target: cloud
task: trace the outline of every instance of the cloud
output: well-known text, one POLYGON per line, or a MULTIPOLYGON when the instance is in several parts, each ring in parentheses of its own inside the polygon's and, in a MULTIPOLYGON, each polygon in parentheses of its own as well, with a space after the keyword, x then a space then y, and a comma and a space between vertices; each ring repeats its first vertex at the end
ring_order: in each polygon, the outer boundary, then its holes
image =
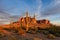
MULTIPOLYGON (((7 10, 7 7, 5 11, 4 10, 0 11, 0 23, 7 23, 10 22, 10 19, 12 19, 12 21, 15 21, 18 20, 19 16, 18 17, 16 13, 19 13, 20 15, 25 15, 26 9, 30 13, 30 15, 33 15, 35 13, 37 16, 36 16, 37 19, 49 19, 49 20, 56 20, 57 21, 56 19, 58 18, 59 21, 59 17, 56 18, 55 16, 57 16, 60 15, 60 0, 54 0, 53 1, 51 0, 51 2, 50 1, 48 5, 46 5, 46 8, 44 4, 44 8, 42 7, 43 6, 43 3, 42 0, 32 0, 33 5, 32 5, 26 1, 26 2, 21 0, 21 1, 17 1, 17 4, 21 6, 15 8, 13 7, 13 8, 11 8, 8 6, 9 7, 8 13, 6 11, 7 10), (14 15, 11 15, 11 14, 14 14, 14 15), (12 11, 11 9, 13 9, 12 11), (12 13, 10 14, 10 13, 12 13), (36 4, 35 4, 36 3, 36 4), (30 4, 30 5, 29 4, 30 4), (35 4, 35 5, 34 4, 35 4)), ((0 8, 0 10, 4 8, 0 8)), ((17 5, 14 5, 17 6, 17 5)), ((12 6, 11 6, 12 7, 12 6)), ((4 7, 5 8, 5 7, 4 7)))
POLYGON ((37 19, 39 19, 41 12, 42 4, 42 0, 36 0, 37 4, 37 6, 35 10, 35 14, 37 19))
POLYGON ((42 12, 42 15, 48 16, 46 15, 52 15, 59 14, 60 12, 60 4, 58 5, 57 5, 53 7, 42 12))
POLYGON ((43 14, 40 15, 45 15, 46 16, 58 14, 60 13, 60 5, 59 0, 56 0, 54 1, 49 4, 48 10, 47 7, 44 11, 40 12, 43 14), (52 3, 54 2, 54 4, 52 3))
POLYGON ((47 18, 47 19, 53 15, 55 15, 54 13, 57 13, 58 11, 55 10, 56 9, 58 10, 57 8, 59 7, 56 8, 54 4, 55 4, 55 1, 53 1, 51 0, 51 2, 49 3, 49 5, 46 5, 46 7, 44 8, 42 7, 43 6, 43 1, 42 0, 37 0, 37 4, 39 5, 36 7, 35 13, 38 16, 36 17, 37 19, 41 19, 42 18, 43 19, 43 18, 47 18), (54 10, 56 11, 54 12, 54 10), (48 16, 50 16, 48 17, 48 16), (53 10, 53 11, 52 10, 53 10), (52 13, 53 13, 53 14, 52 13))
POLYGON ((58 25, 60 25, 60 18, 59 20, 60 16, 60 0, 55 0, 49 4, 46 8, 42 10, 40 14, 39 13, 40 17, 37 19, 41 18, 39 19, 47 19, 51 20, 51 23, 58 25))
POLYGON ((4 19, 4 18, 6 19, 11 15, 3 11, 0 11, 0 19, 4 19))
POLYGON ((55 5, 58 4, 60 4, 60 0, 55 0, 55 5))
POLYGON ((53 21, 51 21, 52 24, 60 26, 60 20, 55 21, 57 20, 53 21))
POLYGON ((19 16, 18 15, 14 15, 10 16, 12 15, 3 11, 0 11, 0 24, 6 24, 10 23, 11 20, 13 22, 18 20, 19 16))
POLYGON ((20 16, 18 15, 14 15, 9 17, 12 19, 10 20, 14 21, 18 21, 20 16))
POLYGON ((48 9, 47 7, 44 11, 44 9, 40 12, 39 16, 40 14, 40 17, 44 18, 48 18, 47 19, 55 16, 60 15, 60 3, 57 4, 57 0, 56 0, 52 2, 51 2, 48 7, 48 9), (53 2, 54 2, 54 3, 53 4, 53 2))

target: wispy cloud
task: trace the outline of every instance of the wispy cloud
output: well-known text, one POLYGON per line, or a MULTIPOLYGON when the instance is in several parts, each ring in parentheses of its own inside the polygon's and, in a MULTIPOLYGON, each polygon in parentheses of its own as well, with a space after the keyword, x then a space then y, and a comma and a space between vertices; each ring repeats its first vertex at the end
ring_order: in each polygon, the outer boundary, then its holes
MULTIPOLYGON (((59 20, 59 18, 60 16, 57 15, 60 15, 60 0, 51 0, 48 5, 43 5, 44 3, 43 0, 30 0, 29 2, 28 0, 17 0, 17 1, 12 1, 11 3, 13 3, 11 4, 9 3, 10 5, 8 6, 5 5, 5 6, 1 5, 1 2, 0 5, 1 7, 0 7, 0 20, 1 22, 0 23, 6 22, 6 23, 10 21, 10 18, 13 19, 14 21, 18 20, 19 16, 17 16, 18 13, 19 15, 25 15, 25 12, 28 11, 30 15, 34 15, 34 12, 36 14, 36 17, 37 19, 48 19, 52 21, 58 21, 56 19, 58 19, 59 20), (5 8, 5 6, 9 8, 5 8), (11 14, 13 14, 12 16, 11 14), (13 6, 12 5, 13 4, 13 6), (45 6, 43 7, 43 6, 45 6), (5 10, 5 9, 7 9, 5 10), (4 21, 2 22, 2 21, 4 21), (11 6, 10 6, 11 5, 11 6), (8 10, 8 11, 7 11, 8 10), (57 17, 58 16, 58 17, 57 17)), ((3 1, 6 2, 6 1, 3 1)), ((45 0, 46 1, 46 0, 45 0)), ((9 2, 9 1, 8 2, 9 2)), ((48 2, 48 1, 47 1, 48 2)))
POLYGON ((47 9, 41 11, 41 18, 46 19, 52 20, 51 21, 51 23, 59 25, 58 24, 60 25, 60 21, 59 23, 60 19, 58 18, 60 18, 59 14, 60 16, 60 0, 55 0, 52 2, 51 3, 48 7, 49 8, 45 8, 47 9))
POLYGON ((42 15, 47 16, 51 15, 55 15, 60 13, 60 4, 58 5, 57 5, 53 7, 42 12, 42 15))
POLYGON ((11 20, 13 22, 18 20, 19 16, 16 15, 12 16, 9 14, 3 11, 0 11, 0 24, 6 24, 10 23, 11 20))
POLYGON ((36 0, 37 4, 37 6, 35 10, 35 14, 37 19, 39 19, 41 12, 42 5, 42 1, 40 0, 36 0))
POLYGON ((55 4, 53 4, 49 7, 48 8, 48 9, 43 10, 45 11, 41 11, 41 16, 45 17, 46 16, 52 16, 53 18, 53 15, 58 15, 59 14, 60 16, 60 4, 58 0, 55 0, 54 3, 55 4), (57 3, 57 1, 58 1, 58 2, 57 3))
POLYGON ((55 5, 60 4, 60 0, 55 0, 55 5))

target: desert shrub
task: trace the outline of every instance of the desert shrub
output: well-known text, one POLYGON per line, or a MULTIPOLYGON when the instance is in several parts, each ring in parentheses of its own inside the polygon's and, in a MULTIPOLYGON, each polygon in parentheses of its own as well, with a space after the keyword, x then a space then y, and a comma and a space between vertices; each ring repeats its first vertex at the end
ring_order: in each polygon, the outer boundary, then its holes
POLYGON ((31 40, 43 40, 41 38, 35 37, 31 40))
POLYGON ((31 30, 27 30, 29 31, 26 33, 35 34, 38 32, 34 30, 29 29, 31 30))
POLYGON ((8 28, 4 28, 4 30, 10 31, 12 30, 8 28))
POLYGON ((8 35, 7 40, 17 40, 17 38, 16 37, 12 35, 13 36, 9 36, 8 35))
POLYGON ((56 37, 52 34, 48 34, 47 38, 51 39, 55 39, 56 37))
POLYGON ((49 31, 45 30, 44 29, 43 34, 48 35, 49 33, 49 31))
POLYGON ((54 27, 51 27, 48 31, 52 34, 57 35, 55 36, 60 36, 60 28, 56 26, 52 26, 54 27))
POLYGON ((18 31, 19 36, 20 35, 25 36, 26 33, 25 30, 21 29, 18 31))
POLYGON ((5 36, 5 34, 4 33, 0 31, 0 38, 5 36))
POLYGON ((36 34, 38 30, 36 27, 30 27, 28 31, 27 32, 27 33, 36 34))
POLYGON ((36 34, 38 32, 34 31, 31 31, 31 34, 36 34))
POLYGON ((11 27, 11 31, 15 33, 19 33, 17 32, 21 29, 18 27, 11 27))
POLYGON ((46 31, 44 30, 40 30, 41 33, 44 33, 46 31))
POLYGON ((60 37, 60 33, 55 33, 54 35, 58 37, 60 37))
POLYGON ((31 33, 31 30, 27 30, 29 31, 26 31, 26 33, 31 33))

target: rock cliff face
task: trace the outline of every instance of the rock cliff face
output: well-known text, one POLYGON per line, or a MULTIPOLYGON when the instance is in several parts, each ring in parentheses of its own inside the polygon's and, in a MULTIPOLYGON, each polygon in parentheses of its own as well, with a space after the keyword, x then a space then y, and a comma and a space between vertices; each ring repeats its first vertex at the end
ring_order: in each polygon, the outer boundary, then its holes
POLYGON ((43 29, 51 27, 50 26, 50 21, 45 19, 40 20, 36 20, 35 15, 33 16, 35 17, 30 17, 28 16, 28 12, 26 12, 26 17, 21 17, 17 22, 13 22, 9 24, 9 27, 22 27, 28 30, 28 28, 32 28, 36 27, 41 28, 43 29))
POLYGON ((27 28, 31 28, 38 27, 44 29, 45 28, 49 28, 50 24, 50 21, 45 19, 40 20, 36 20, 35 15, 33 16, 35 17, 30 17, 28 16, 28 12, 26 12, 26 17, 22 17, 18 20, 20 21, 14 22, 13 21, 12 26, 15 27, 20 27, 27 28))

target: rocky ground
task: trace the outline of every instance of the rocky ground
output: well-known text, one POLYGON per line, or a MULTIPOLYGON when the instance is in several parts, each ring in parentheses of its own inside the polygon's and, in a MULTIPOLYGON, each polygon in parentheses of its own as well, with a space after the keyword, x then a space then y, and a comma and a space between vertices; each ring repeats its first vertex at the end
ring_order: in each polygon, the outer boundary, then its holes
POLYGON ((8 31, 8 30, 1 29, 0 32, 0 40, 60 40, 60 37, 55 37, 57 38, 51 39, 47 38, 47 35, 45 35, 42 33, 30 34, 32 33, 24 33, 23 35, 19 35, 19 34, 12 31, 8 31))

